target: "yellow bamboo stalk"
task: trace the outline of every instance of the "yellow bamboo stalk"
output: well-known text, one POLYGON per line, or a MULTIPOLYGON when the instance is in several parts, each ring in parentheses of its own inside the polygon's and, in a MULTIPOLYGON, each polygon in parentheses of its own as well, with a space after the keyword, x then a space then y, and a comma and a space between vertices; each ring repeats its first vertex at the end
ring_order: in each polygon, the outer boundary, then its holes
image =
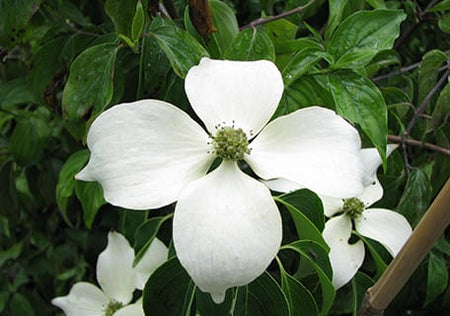
POLYGON ((450 178, 446 183, 419 223, 410 237, 403 247, 374 286, 368 289, 364 298, 363 304, 359 312, 359 316, 372 316, 379 315, 390 303, 395 297, 427 254, 443 232, 450 223, 450 178))

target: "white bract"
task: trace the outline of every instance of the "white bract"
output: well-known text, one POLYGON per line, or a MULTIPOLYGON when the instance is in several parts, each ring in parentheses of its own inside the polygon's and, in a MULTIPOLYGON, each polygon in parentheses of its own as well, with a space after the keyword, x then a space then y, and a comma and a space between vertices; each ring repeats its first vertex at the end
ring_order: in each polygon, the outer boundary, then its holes
POLYGON ((96 270, 97 278, 100 288, 90 283, 84 282, 79 282, 74 285, 67 296, 59 297, 53 299, 52 304, 62 309, 67 316, 109 316, 113 315, 118 316, 137 316, 144 315, 141 298, 133 304, 127 305, 131 302, 134 290, 137 289, 142 290, 148 278, 161 264, 167 260, 168 250, 166 246, 159 240, 155 238, 146 251, 144 255, 135 267, 132 267, 135 256, 133 248, 129 244, 125 237, 115 231, 108 234, 108 243, 106 248, 98 257, 96 270))
POLYGON ((280 215, 267 187, 241 171, 237 161, 244 160, 258 176, 264 179, 283 177, 325 195, 351 197, 363 192, 362 167, 359 155, 360 141, 358 133, 350 124, 330 110, 318 107, 305 108, 268 123, 276 109, 284 89, 281 74, 273 63, 268 61, 249 62, 214 60, 203 58, 199 65, 190 69, 185 80, 185 91, 193 109, 205 126, 206 130, 178 108, 166 102, 155 100, 144 100, 115 106, 101 114, 92 124, 86 140, 91 153, 88 165, 75 177, 80 180, 101 182, 106 200, 112 204, 131 209, 149 209, 161 207, 177 201, 173 223, 173 237, 175 249, 180 262, 201 290, 210 293, 215 303, 223 302, 227 288, 247 284, 262 274, 275 256, 281 243, 282 231, 280 215), (207 174, 212 162, 218 157, 222 158, 221 164, 214 170, 207 174))
MULTIPOLYGON (((352 244, 348 243, 354 228, 360 235, 368 237, 381 243, 394 258, 412 233, 412 228, 406 219, 400 214, 390 210, 379 208, 367 208, 372 204, 381 199, 383 195, 383 189, 376 175, 376 171, 381 163, 381 159, 375 147, 361 150, 362 158, 367 175, 371 177, 372 183, 367 186, 362 194, 350 199, 335 199, 328 197, 321 197, 324 205, 325 214, 329 217, 334 216, 327 221, 323 232, 323 237, 330 247, 329 257, 333 272, 333 284, 337 290, 350 281, 364 262, 365 251, 362 239, 352 244), (341 212, 341 215, 333 216, 341 212)), ((388 145, 388 156, 397 145, 388 145)))

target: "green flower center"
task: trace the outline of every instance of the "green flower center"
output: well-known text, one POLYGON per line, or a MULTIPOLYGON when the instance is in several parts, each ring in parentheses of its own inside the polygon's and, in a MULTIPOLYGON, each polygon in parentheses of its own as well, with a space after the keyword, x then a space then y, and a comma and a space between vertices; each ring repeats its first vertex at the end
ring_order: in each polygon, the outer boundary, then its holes
POLYGON ((349 199, 345 199, 344 202, 343 211, 353 219, 355 219, 359 217, 363 212, 365 208, 365 206, 363 202, 357 198, 351 198, 349 199))
POLYGON ((219 128, 215 136, 211 136, 215 152, 218 156, 224 159, 228 159, 237 161, 243 159, 245 154, 250 154, 250 149, 248 148, 249 142, 248 144, 247 136, 241 128, 236 129, 233 127, 219 127, 219 128))
POLYGON ((116 300, 111 300, 105 308, 104 311, 104 315, 107 316, 111 316, 117 311, 124 306, 123 305, 121 302, 114 301, 116 300))

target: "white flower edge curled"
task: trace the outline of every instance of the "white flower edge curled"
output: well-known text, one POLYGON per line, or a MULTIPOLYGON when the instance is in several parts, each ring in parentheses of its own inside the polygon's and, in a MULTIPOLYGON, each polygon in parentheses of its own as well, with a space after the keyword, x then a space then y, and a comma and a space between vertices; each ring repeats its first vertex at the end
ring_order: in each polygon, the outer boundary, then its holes
POLYGON ((167 260, 168 253, 168 249, 159 239, 155 238, 146 251, 144 255, 137 265, 133 268, 132 266, 135 256, 133 249, 122 234, 115 232, 108 233, 108 243, 106 248, 98 257, 96 270, 97 276, 97 280, 101 289, 91 283, 83 282, 79 282, 74 285, 67 296, 57 297, 52 300, 52 304, 62 309, 67 316, 89 315, 90 316, 109 316, 113 315, 118 316, 137 316, 144 315, 141 298, 133 304, 128 305, 131 301, 135 289, 142 290, 149 276, 162 264, 167 260))
POLYGON ((277 107, 284 89, 281 74, 272 62, 263 60, 250 62, 202 59, 199 65, 190 69, 185 79, 185 91, 193 109, 206 126, 207 132, 186 114, 171 104, 156 100, 144 100, 115 106, 101 114, 93 123, 88 134, 87 142, 91 155, 88 165, 75 177, 80 180, 101 182, 106 200, 112 204, 131 209, 151 209, 167 205, 178 200, 175 210, 173 225, 174 246, 180 262, 200 289, 211 294, 216 303, 222 302, 228 288, 247 284, 262 274, 275 256, 281 243, 282 232, 280 215, 268 189, 264 185, 243 173, 238 167, 237 160, 244 159, 259 177, 266 179, 283 177, 325 195, 351 197, 362 192, 362 165, 359 157, 360 141, 358 133, 350 124, 330 110, 318 107, 305 108, 275 120, 267 124, 277 107), (211 164, 218 154, 225 159, 217 169, 206 175, 211 164), (227 144, 226 139, 229 135, 235 143, 227 144))

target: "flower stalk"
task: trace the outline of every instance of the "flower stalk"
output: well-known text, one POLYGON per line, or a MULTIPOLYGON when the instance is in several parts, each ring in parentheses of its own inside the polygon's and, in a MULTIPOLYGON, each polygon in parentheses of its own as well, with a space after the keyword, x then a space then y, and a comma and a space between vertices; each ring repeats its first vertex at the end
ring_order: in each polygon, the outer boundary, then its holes
POLYGON ((450 180, 448 180, 404 246, 374 286, 368 289, 362 306, 359 312, 359 316, 366 316, 379 315, 390 303, 398 293, 427 254, 443 232, 450 223, 450 212, 449 208, 450 202, 450 180))

